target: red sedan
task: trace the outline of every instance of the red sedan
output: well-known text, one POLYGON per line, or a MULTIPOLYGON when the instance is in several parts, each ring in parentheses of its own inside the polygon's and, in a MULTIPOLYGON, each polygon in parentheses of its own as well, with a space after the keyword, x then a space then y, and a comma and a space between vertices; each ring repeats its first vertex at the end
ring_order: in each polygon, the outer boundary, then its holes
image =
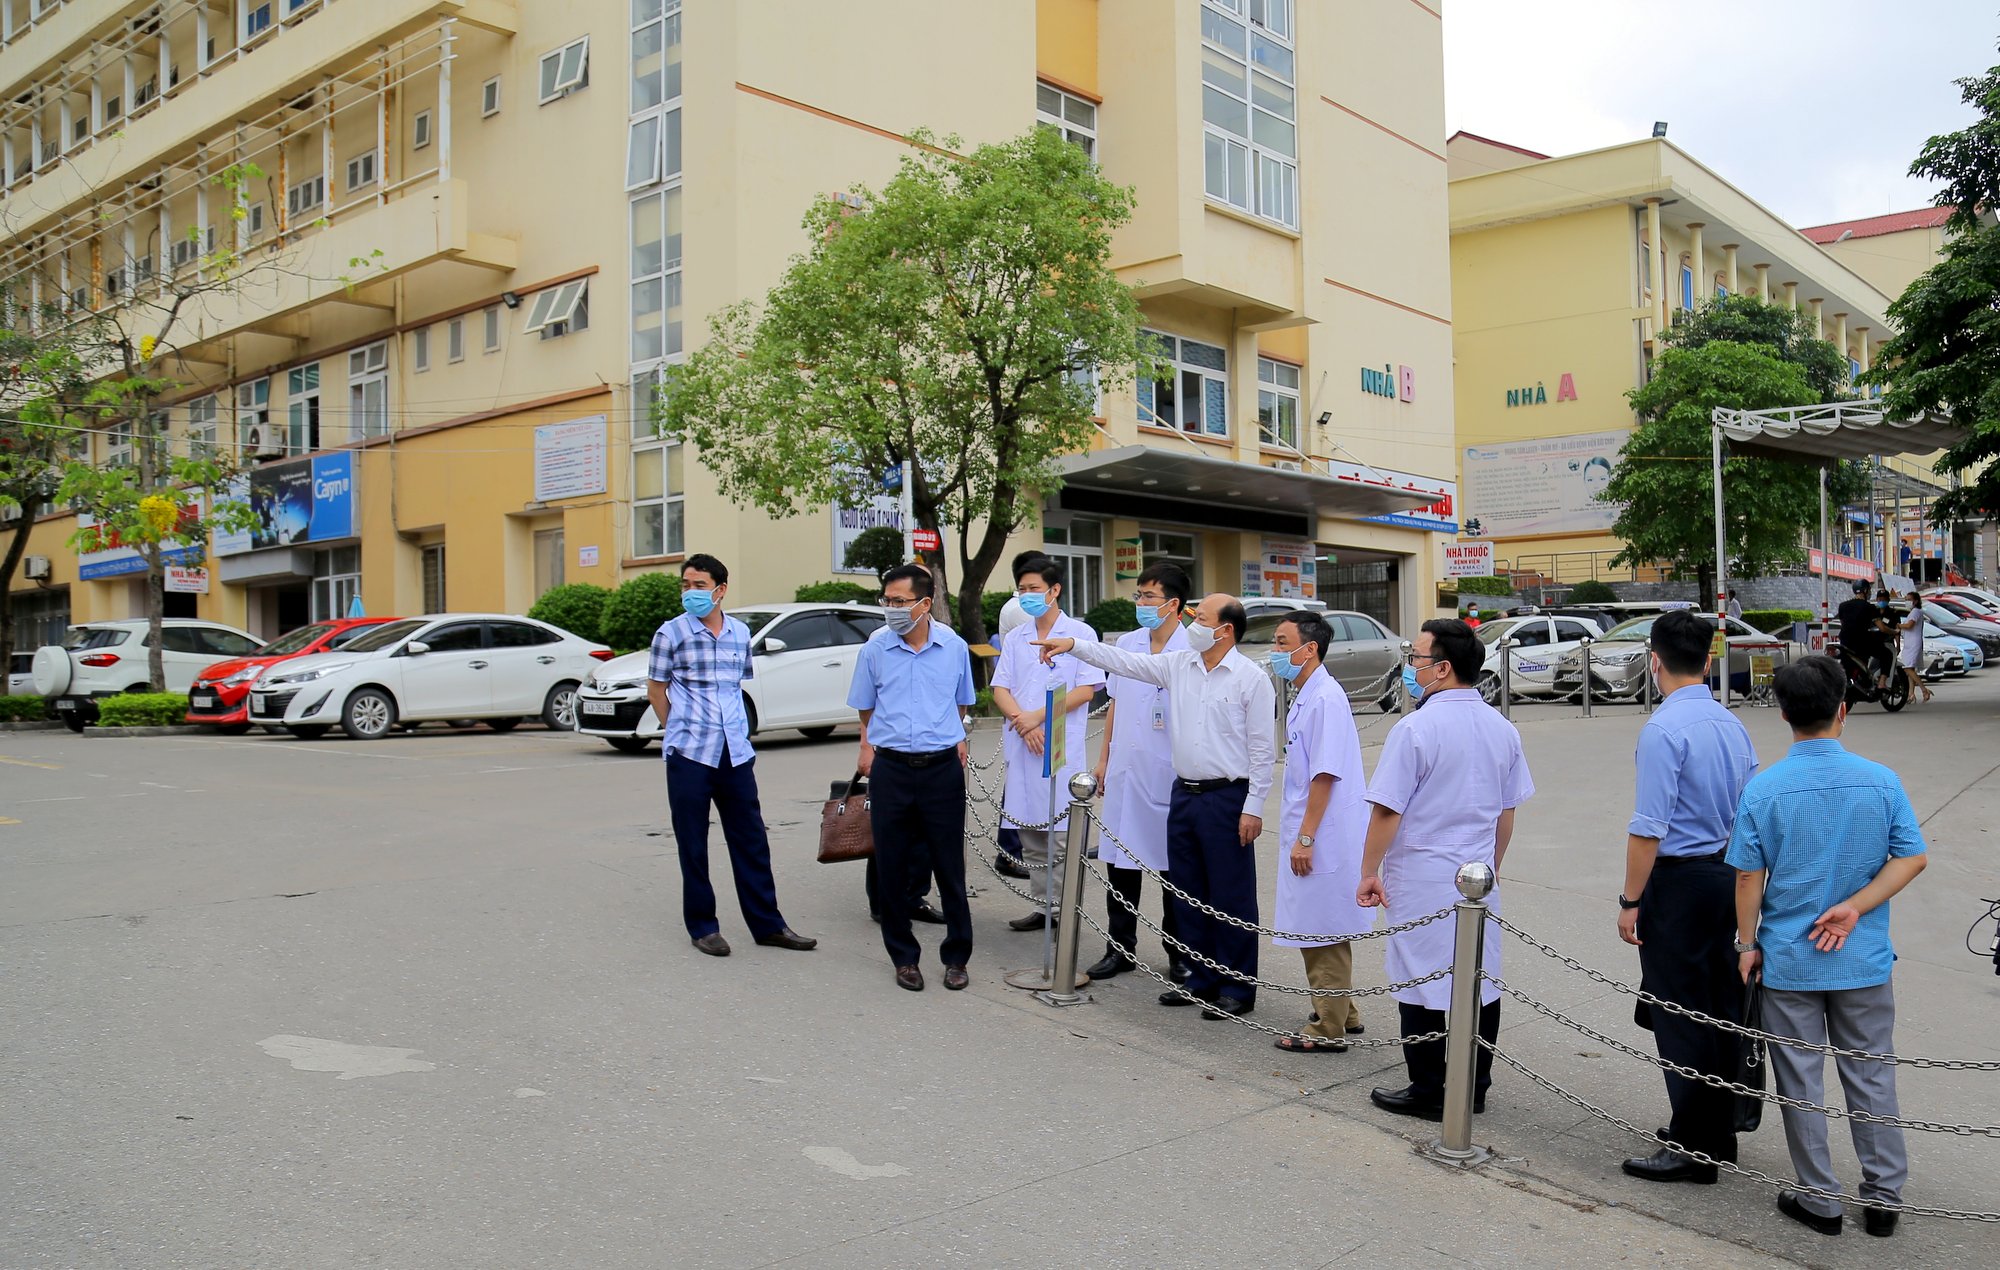
POLYGON ((215 725, 225 734, 239 734, 250 730, 247 698, 253 684, 275 664, 306 655, 336 651, 367 630, 397 619, 390 616, 331 620, 311 624, 285 634, 250 655, 206 666, 192 683, 185 723, 215 725))

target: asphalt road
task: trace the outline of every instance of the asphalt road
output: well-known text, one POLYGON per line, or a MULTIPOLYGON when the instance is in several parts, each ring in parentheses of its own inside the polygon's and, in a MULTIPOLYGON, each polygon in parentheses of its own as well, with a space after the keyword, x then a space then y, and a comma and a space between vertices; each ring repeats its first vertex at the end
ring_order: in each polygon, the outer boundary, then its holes
MULTIPOLYGON (((1636 1140, 1503 1068, 1474 1136, 1499 1157, 1476 1174, 1442 1169, 1414 1153, 1431 1128, 1375 1112, 1366 1089, 1401 1082, 1395 1051, 1288 1057, 1248 1030, 1159 1009, 1141 975, 1094 986, 1091 1005, 1056 1011, 1002 984, 1003 971, 1041 963, 1041 938, 1004 929, 1022 905, 975 868, 973 989, 897 991, 851 867, 812 863, 818 800, 850 764, 852 740, 767 739, 759 766, 787 916, 823 946, 806 955, 750 947, 720 870, 729 960, 695 954, 678 920, 679 882, 658 755, 634 759, 569 734, 425 731, 372 744, 268 738, 89 739, 49 732, 0 734, 0 1266, 715 1266, 1379 1264, 1932 1265, 2000 1264, 2000 1227, 1910 1218, 1894 1243, 1816 1236, 1777 1217, 1769 1190, 1738 1178, 1710 1188, 1646 1186, 1617 1172, 1636 1140)), ((1895 908, 1900 1053, 1989 1058, 2000 1053, 2000 978, 1961 944, 1982 895, 2000 895, 2000 673, 1892 717, 1864 706, 1849 743, 1904 773, 1935 861, 1895 908)), ((1540 793, 1524 810, 1503 878, 1511 917, 1571 954, 1630 982, 1637 967, 1613 931, 1638 712, 1529 707, 1518 712, 1540 793)), ((1554 1082, 1639 1125, 1665 1117, 1657 1072, 1511 1005, 1501 1044, 1554 1082)), ((1994 1211, 2000 1140, 1913 1134, 1910 1202, 1994 1211)), ((1549 1004, 1645 1051, 1626 999, 1513 944, 1501 972, 1549 1004)), ((2000 1077, 1904 1068, 1903 1114, 1976 1126, 2000 1123, 2000 1077)), ((1782 1174, 1783 1135, 1775 1115, 1744 1146, 1745 1163, 1782 1174)), ((1773 710, 1744 712, 1767 764, 1786 739, 1773 710)), ((1254 1019, 1297 1023, 1294 1000, 1266 992, 1254 1019)), ((1266 974, 1301 985, 1297 957, 1266 948, 1266 974)), ((1379 944, 1357 955, 1358 982, 1381 983, 1379 944)), ((1371 1037, 1391 1031, 1392 1006, 1367 1001, 1371 1037)), ((1856 1168, 1836 1125, 1836 1159, 1851 1184, 1856 1168)))

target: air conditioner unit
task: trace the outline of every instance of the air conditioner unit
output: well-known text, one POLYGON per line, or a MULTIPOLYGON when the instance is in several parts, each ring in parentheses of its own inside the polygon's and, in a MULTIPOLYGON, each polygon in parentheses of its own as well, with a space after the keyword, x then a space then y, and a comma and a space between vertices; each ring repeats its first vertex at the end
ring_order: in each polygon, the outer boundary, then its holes
POLYGON ((256 458, 282 457, 284 450, 283 443, 269 424, 254 424, 246 427, 244 435, 244 448, 256 458))
POLYGON ((1294 460, 1276 460, 1272 465, 1276 470, 1292 472, 1297 472, 1302 470, 1300 463, 1294 460))
POLYGON ((51 561, 48 557, 31 555, 25 558, 23 575, 28 581, 46 581, 52 577, 51 561))
POLYGON ((0 523, 9 523, 19 520, 23 513, 22 506, 17 503, 10 503, 4 506, 0 506, 0 523))

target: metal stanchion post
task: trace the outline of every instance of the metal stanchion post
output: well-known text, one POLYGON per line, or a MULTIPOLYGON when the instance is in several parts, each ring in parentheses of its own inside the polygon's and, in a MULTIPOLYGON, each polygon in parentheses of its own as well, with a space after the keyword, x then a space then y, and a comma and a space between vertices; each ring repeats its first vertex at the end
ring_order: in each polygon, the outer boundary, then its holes
POLYGON ((1654 693, 1655 687, 1651 665, 1652 646, 1649 637, 1645 642, 1645 663, 1641 668, 1643 705, 1643 711, 1649 715, 1654 707, 1654 693))
POLYGON ((1512 652, 1516 642, 1510 637, 1503 637, 1499 645, 1501 656, 1499 682, 1500 712, 1511 721, 1511 696, 1512 652))
POLYGON ((1441 1136, 1426 1149, 1434 1158, 1462 1165, 1476 1165, 1488 1159, 1488 1152, 1471 1144, 1471 1136, 1481 999, 1484 925, 1489 910, 1483 899, 1491 892, 1495 880, 1493 868, 1479 861, 1461 865, 1455 883, 1464 900, 1455 905, 1456 925, 1446 1044, 1446 1076, 1441 1136))
POLYGON ((1092 803, 1098 786, 1094 774, 1079 771, 1068 781, 1072 802, 1068 817, 1063 866, 1062 920, 1057 929, 1054 969, 1049 988, 1036 994, 1038 999, 1051 1006, 1065 1006, 1083 1003, 1090 998, 1079 990, 1090 982, 1077 972, 1078 948, 1082 924, 1081 913, 1084 885, 1084 865, 1092 803))
POLYGON ((1582 716, 1587 719, 1593 717, 1590 650, 1595 640, 1586 635, 1580 642, 1582 658, 1582 716))
POLYGON ((1410 698, 1407 681, 1401 673, 1401 666, 1408 666, 1414 650, 1413 642, 1405 639, 1401 644, 1401 661, 1396 678, 1396 693, 1398 704, 1398 713, 1407 714, 1411 711, 1413 703, 1410 698))

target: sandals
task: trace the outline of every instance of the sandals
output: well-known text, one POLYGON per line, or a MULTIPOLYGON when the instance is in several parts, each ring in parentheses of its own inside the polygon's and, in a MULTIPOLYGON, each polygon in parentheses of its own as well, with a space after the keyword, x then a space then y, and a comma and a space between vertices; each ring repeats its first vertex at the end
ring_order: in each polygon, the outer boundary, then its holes
POLYGON ((1283 1036, 1274 1041, 1274 1047, 1290 1053, 1348 1053, 1349 1045, 1343 1041, 1283 1036))

